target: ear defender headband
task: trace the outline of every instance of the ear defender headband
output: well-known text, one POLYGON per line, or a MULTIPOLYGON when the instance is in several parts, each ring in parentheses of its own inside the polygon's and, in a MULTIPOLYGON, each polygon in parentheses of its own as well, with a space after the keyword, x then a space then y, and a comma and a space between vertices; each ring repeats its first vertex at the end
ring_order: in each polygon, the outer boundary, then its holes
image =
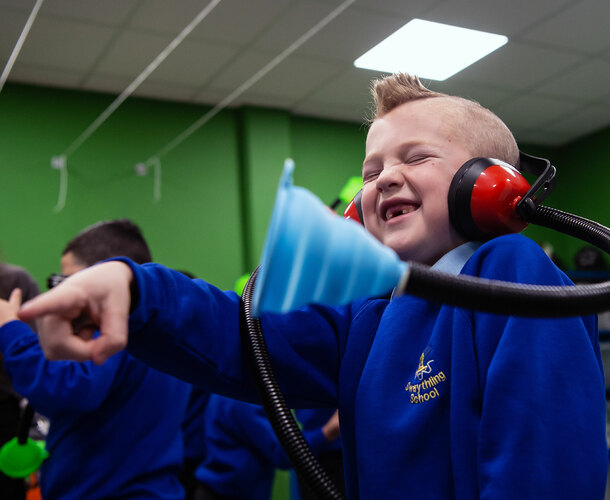
MULTIPOLYGON (((535 182, 531 186, 518 169, 502 161, 488 158, 474 158, 465 163, 456 173, 450 185, 448 196, 448 206, 451 223, 457 231, 469 240, 484 241, 503 234, 520 232, 527 226, 538 205, 548 196, 554 186, 556 169, 548 160, 528 155, 520 151, 519 164, 521 171, 537 176, 535 182)), ((344 213, 344 217, 362 223, 361 190, 349 204, 344 213)))

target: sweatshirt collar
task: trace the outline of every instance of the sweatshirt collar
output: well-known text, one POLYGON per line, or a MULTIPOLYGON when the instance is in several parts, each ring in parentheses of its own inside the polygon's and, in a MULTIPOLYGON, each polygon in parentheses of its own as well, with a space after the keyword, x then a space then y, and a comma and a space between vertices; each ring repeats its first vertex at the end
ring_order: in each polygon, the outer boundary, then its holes
POLYGON ((454 275, 458 275, 467 261, 482 244, 482 242, 470 241, 455 248, 444 255, 430 268, 442 272, 454 275))
MULTIPOLYGON (((431 268, 437 271, 454 275, 458 275, 467 261, 482 244, 482 242, 469 241, 453 249, 441 257, 431 268)), ((396 290, 397 289, 393 289, 390 300, 394 299, 396 290)))

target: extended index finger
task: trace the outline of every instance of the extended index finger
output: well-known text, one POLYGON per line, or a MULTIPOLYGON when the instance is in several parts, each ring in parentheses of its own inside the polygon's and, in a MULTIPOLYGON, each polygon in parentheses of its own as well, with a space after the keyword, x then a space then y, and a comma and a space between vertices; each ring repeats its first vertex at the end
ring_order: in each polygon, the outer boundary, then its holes
POLYGON ((78 296, 72 288, 68 286, 64 286, 51 290, 36 297, 24 303, 19 311, 18 316, 22 321, 29 322, 33 320, 49 314, 59 315, 65 318, 73 319, 79 315, 86 305, 84 300, 78 296))

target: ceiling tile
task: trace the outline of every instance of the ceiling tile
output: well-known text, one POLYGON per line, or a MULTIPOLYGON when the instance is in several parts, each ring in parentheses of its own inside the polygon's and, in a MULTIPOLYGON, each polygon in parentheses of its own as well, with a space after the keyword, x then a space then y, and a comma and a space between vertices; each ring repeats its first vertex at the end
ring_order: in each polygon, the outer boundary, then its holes
POLYGON ((0 16, 0 61, 6 63, 11 55, 23 30, 29 16, 29 12, 12 9, 11 10, 3 11, 0 16))
POLYGON ((502 1, 476 0, 451 0, 442 3, 427 13, 427 20, 445 23, 471 29, 475 29, 509 36, 514 35, 534 22, 552 15, 564 6, 574 0, 520 0, 502 1))
POLYGON ((10 74, 10 81, 17 82, 34 84, 43 86, 47 86, 69 88, 78 88, 79 82, 81 76, 79 72, 72 72, 53 68, 41 67, 23 64, 19 62, 16 62, 10 74))
POLYGON ((589 61, 553 78, 548 82, 536 88, 534 92, 544 95, 556 97, 565 97, 587 102, 595 101, 605 97, 610 93, 610 61, 592 58, 587 60, 589 61))
MULTIPOLYGON (((181 85, 164 82, 154 81, 149 79, 145 81, 133 91, 133 96, 172 100, 176 101, 191 102, 196 91, 196 87, 191 85, 181 85)), ((133 79, 114 75, 102 74, 95 74, 87 81, 87 88, 95 91, 119 95, 132 83, 133 79)))
POLYGON ((220 72, 209 82, 209 86, 220 89, 224 88, 230 91, 235 90, 255 75, 260 70, 272 61, 279 54, 271 53, 265 53, 251 50, 240 53, 237 57, 230 61, 226 67, 220 72))
POLYGON ((22 10, 27 12, 31 11, 34 5, 34 2, 30 3, 25 2, 22 0, 0 0, 0 8, 4 11, 11 9, 22 10))
POLYGON ((473 100, 485 107, 490 108, 495 106, 514 95, 514 91, 510 90, 503 90, 491 87, 482 86, 475 83, 456 82, 451 79, 441 82, 424 80, 423 83, 432 90, 473 100))
POLYGON ((353 5, 355 9, 371 12, 377 14, 388 14, 393 16, 398 15, 407 22, 410 18, 422 16, 439 5, 453 0, 411 0, 407 2, 403 0, 385 0, 381 2, 378 0, 357 0, 353 5))
POLYGON ((266 94, 251 92, 240 95, 242 96, 232 104, 237 105, 246 105, 284 109, 289 109, 292 105, 295 99, 270 94, 266 94))
POLYGON ((94 1, 72 0, 53 0, 51 1, 43 2, 38 16, 44 17, 61 18, 67 20, 83 21, 87 23, 102 25, 117 26, 121 25, 129 19, 131 14, 140 2, 140 0, 112 0, 94 1))
POLYGON ((194 31, 192 35, 196 39, 200 38, 240 46, 252 46, 260 36, 264 35, 281 17, 284 12, 295 0, 222 0, 220 4, 213 10, 205 24, 194 31))
POLYGON ((578 110, 562 118, 554 120, 545 127, 549 131, 554 132, 570 134, 574 139, 603 128, 610 126, 610 104, 605 106, 601 105, 593 106, 578 110))
POLYGON ((294 57, 283 61, 251 87, 252 92, 273 95, 290 98, 292 102, 297 102, 316 90, 327 81, 339 72, 340 68, 334 65, 305 58, 294 57))
MULTIPOLYGON (((307 1, 301 0, 292 3, 290 7, 281 12, 254 43, 253 48, 264 51, 280 52, 297 40, 303 35, 323 20, 333 11, 336 6, 336 2, 327 2, 307 1)), ((335 18, 331 23, 332 25, 338 20, 335 18)), ((339 17, 346 14, 344 12, 339 17)))
POLYGON ((502 89, 523 90, 537 85, 548 80, 580 62, 579 57, 572 54, 525 44, 518 42, 509 41, 506 45, 458 73, 450 79, 458 83, 466 83, 470 82, 502 89))
POLYGON ((572 134, 558 132, 554 132, 544 129, 529 129, 531 130, 517 131, 513 131, 516 139, 519 144, 535 144, 543 146, 556 147, 560 146, 571 140, 572 134))
POLYGON ((46 66, 61 70, 76 70, 87 72, 112 39, 115 30, 104 26, 65 21, 53 18, 38 18, 32 28, 24 44, 19 57, 19 61, 31 65, 46 66))
POLYGON ((327 82, 309 96, 309 101, 320 103, 336 103, 345 106, 353 105, 352 107, 361 109, 368 106, 371 101, 370 86, 373 79, 386 75, 378 72, 353 68, 349 68, 327 82))
POLYGON ((95 73, 88 78, 82 85, 86 87, 89 90, 113 94, 119 94, 123 92, 132 81, 130 77, 95 73))
POLYGON ((311 56, 317 54, 330 58, 344 61, 352 65, 354 60, 405 24, 409 19, 395 16, 374 14, 356 10, 347 10, 341 14, 306 43, 303 46, 299 53, 311 56))
POLYGON ((163 50, 170 44, 172 38, 167 36, 147 34, 141 32, 127 31, 121 33, 115 38, 110 46, 101 58, 95 68, 95 72, 110 74, 118 76, 127 76, 133 79, 143 71, 157 56, 163 50))
MULTIPOLYGON (((203 10, 210 4, 210 0, 195 0, 191 1, 183 0, 168 1, 164 0, 147 0, 141 2, 140 6, 136 11, 130 21, 129 28, 133 28, 154 33, 174 36, 178 34, 203 10)), ((201 21, 202 24, 209 22, 209 17, 210 13, 206 18, 201 21)))
MULTIPOLYGON (((349 64, 359 56, 414 17, 423 12, 430 2, 425 0, 414 2, 377 2, 377 8, 373 9, 370 2, 360 0, 338 14, 325 25, 298 50, 296 54, 342 60, 349 64)), ((294 3, 293 7, 286 11, 256 44, 256 48, 268 50, 281 50, 315 27, 322 24, 344 2, 322 2, 318 0, 302 0, 294 3)))
POLYGON ((134 93, 134 96, 152 98, 162 100, 169 100, 187 102, 192 102, 193 96, 196 92, 196 87, 185 85, 178 85, 157 81, 147 80, 142 83, 134 93))
MULTIPOLYGON (((531 27, 532 28, 520 36, 525 39, 572 50, 577 52, 594 53, 610 48, 610 42, 608 32, 610 17, 610 2, 606 0, 583 0, 575 2, 568 8, 531 27)), ((537 2, 531 2, 534 6, 537 2)))
MULTIPOLYGON (((223 0, 215 6, 189 36, 195 39, 213 40, 229 44, 242 46, 249 43, 253 37, 257 36, 285 6, 289 4, 291 0, 250 0, 246 2, 242 0, 223 0)), ((171 2, 164 0, 147 0, 138 11, 131 22, 131 26, 135 28, 149 30, 153 32, 177 35, 202 11, 210 5, 210 0, 200 0, 194 1, 178 0, 171 2)))
POLYGON ((534 129, 573 112, 578 109, 579 105, 571 101, 547 98, 536 95, 526 94, 520 94, 495 107, 493 111, 506 123, 509 128, 534 129))
POLYGON ((233 58, 237 55, 237 50, 233 47, 229 47, 225 45, 209 44, 204 44, 198 41, 185 40, 171 54, 151 75, 149 79, 154 81, 171 82, 183 85, 192 85, 196 87, 200 87, 210 80, 233 58))

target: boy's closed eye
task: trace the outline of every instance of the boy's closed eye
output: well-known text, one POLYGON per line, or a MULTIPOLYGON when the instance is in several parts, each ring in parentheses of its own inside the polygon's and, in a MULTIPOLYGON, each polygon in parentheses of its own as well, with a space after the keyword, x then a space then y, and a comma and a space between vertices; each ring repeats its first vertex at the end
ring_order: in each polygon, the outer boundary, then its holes
POLYGON ((371 172, 364 174, 363 175, 363 183, 365 184, 375 180, 379 175, 380 171, 373 171, 375 172, 371 172))
POLYGON ((404 162, 406 164, 416 164, 421 163, 429 159, 429 156, 425 155, 415 155, 417 156, 412 156, 407 158, 404 162))
POLYGON ((371 163, 364 166, 362 171, 362 175, 363 183, 366 183, 375 180, 383 169, 383 166, 371 163))

